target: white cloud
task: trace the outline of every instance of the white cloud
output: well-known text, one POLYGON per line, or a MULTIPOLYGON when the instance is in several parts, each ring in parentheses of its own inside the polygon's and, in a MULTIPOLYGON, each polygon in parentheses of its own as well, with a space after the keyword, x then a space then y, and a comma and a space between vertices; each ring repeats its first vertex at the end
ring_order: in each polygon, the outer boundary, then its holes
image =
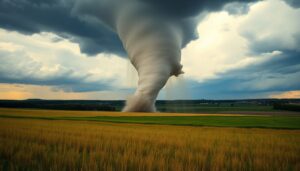
MULTIPOLYGON (((225 11, 208 13, 201 21, 196 28, 200 38, 191 42, 182 50, 182 63, 185 71, 184 78, 203 82, 214 78, 218 78, 225 73, 235 69, 244 68, 253 64, 261 63, 280 56, 286 50, 295 50, 299 51, 300 29, 300 9, 290 7, 284 1, 278 0, 268 0, 264 1, 260 1, 249 6, 244 6, 235 11, 236 15, 232 15, 225 11)), ((96 86, 104 84, 115 90, 119 90, 125 88, 134 88, 137 82, 137 74, 127 59, 111 54, 99 54, 91 57, 81 53, 79 45, 57 35, 52 33, 46 32, 30 35, 25 35, 15 32, 10 32, 0 28, 0 76, 5 76, 11 79, 17 79, 43 81, 48 80, 64 80, 77 81, 84 84, 84 89, 86 85, 96 86)), ((261 76, 262 82, 252 81, 243 83, 238 87, 263 90, 274 87, 280 87, 283 81, 291 83, 290 78, 295 80, 293 83, 297 82, 297 73, 288 78, 283 74, 281 79, 275 79, 270 72, 271 76, 265 75, 261 76)), ((14 91, 10 92, 20 97, 38 97, 38 96, 53 98, 61 92, 50 87, 27 87, 25 91, 17 90, 23 92, 22 96, 14 91), (43 91, 48 92, 47 95, 43 96, 43 91)), ((183 80, 177 81, 172 78, 164 90, 166 98, 178 98, 185 97, 188 93, 183 90, 185 86, 183 80)), ((123 98, 125 94, 119 93, 113 95, 113 92, 91 92, 90 94, 68 92, 67 94, 63 93, 66 98, 68 93, 70 98, 89 98, 98 99, 98 95, 103 96, 119 97, 123 98)), ((234 7, 244 4, 235 3, 234 7)))
POLYGON ((129 63, 127 59, 119 57, 115 55, 107 54, 100 54, 91 57, 81 53, 78 44, 71 42, 52 33, 42 32, 44 33, 29 35, 25 35, 15 32, 11 32, 1 29, 0 30, 0 69, 1 75, 11 79, 30 79, 39 81, 53 79, 78 79, 84 83, 103 83, 115 88, 126 88, 133 87, 136 82, 136 73, 129 63), (133 78, 128 81, 128 75, 133 78))
POLYGON ((252 47, 256 50, 263 50, 268 51, 285 49, 288 50, 300 50, 299 44, 300 40, 300 24, 299 20, 300 14, 300 9, 294 8, 290 6, 283 1, 277 0, 270 0, 264 1, 252 5, 250 9, 250 13, 243 18, 240 23, 239 32, 251 41, 252 47))
POLYGON ((250 6, 248 13, 241 15, 230 15, 227 11, 212 13, 208 14, 199 24, 197 28, 199 39, 192 41, 182 51, 182 60, 186 77, 202 82, 208 79, 217 78, 220 74, 231 70, 245 67, 253 64, 262 62, 278 55, 281 50, 299 50, 299 45, 296 39, 300 37, 300 24, 298 20, 300 16, 300 9, 296 9, 291 7, 284 2, 279 0, 270 0, 266 1, 261 1, 250 6), (253 51, 258 49, 258 53, 253 51))

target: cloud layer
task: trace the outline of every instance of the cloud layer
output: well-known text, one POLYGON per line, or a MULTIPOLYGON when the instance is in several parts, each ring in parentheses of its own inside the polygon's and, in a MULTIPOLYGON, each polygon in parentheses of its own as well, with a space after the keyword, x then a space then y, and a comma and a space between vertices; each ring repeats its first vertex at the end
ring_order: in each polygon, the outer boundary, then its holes
POLYGON ((126 89, 132 87, 134 84, 128 84, 126 71, 133 72, 133 70, 130 66, 128 60, 114 55, 100 54, 90 58, 80 52, 78 44, 73 43, 68 40, 53 34, 44 32, 40 34, 28 35, 24 35, 14 32, 10 32, 0 29, 0 83, 7 83, 31 84, 40 85, 49 85, 54 86, 59 89, 63 89, 66 91, 73 91, 77 92, 86 91, 98 91, 118 88, 119 89, 126 89))
MULTIPOLYGON (((114 4, 122 4, 122 8, 127 8, 126 4, 137 0, 100 0, 102 1, 94 0, 81 1, 79 0, 42 0, 38 1, 32 0, 0 0, 0 27, 4 28, 4 29, 17 31, 26 34, 30 34, 42 32, 53 32, 61 36, 79 44, 82 52, 91 55, 104 52, 117 54, 125 56, 125 53, 120 40, 115 33, 103 24, 103 20, 99 20, 99 15, 103 15, 107 18, 113 16, 108 12, 119 9, 113 9, 114 4)), ((236 1, 241 2, 250 2, 245 0, 208 1, 192 0, 188 1, 182 0, 167 0, 163 1, 153 0, 143 0, 144 3, 157 9, 157 14, 167 15, 171 18, 177 19, 189 17, 193 17, 203 11, 219 10, 225 3, 236 1)), ((195 37, 194 30, 195 22, 187 20, 183 22, 186 43, 195 37)))
MULTIPOLYGON (((201 1, 194 1, 190 4, 186 1, 165 1, 161 4, 156 1, 148 1, 144 1, 158 7, 162 11, 175 17, 182 17, 193 16, 194 23, 189 23, 186 28, 187 38, 186 45, 182 50, 182 62, 184 66, 185 76, 179 81, 170 81, 159 97, 172 99, 189 98, 212 98, 217 99, 238 98, 278 97, 286 92, 293 92, 300 89, 300 62, 299 58, 300 26, 298 19, 300 15, 299 4, 295 1, 270 0, 248 3, 234 2, 212 6, 201 1), (181 6, 189 10, 173 13, 181 6), (195 35, 200 36, 195 39, 195 35)), ((24 87, 35 85, 45 87, 51 92, 79 93, 78 97, 98 99, 92 93, 100 92, 109 99, 109 92, 114 97, 119 96, 123 99, 136 85, 136 73, 126 58, 121 58, 126 56, 119 39, 114 32, 106 27, 97 18, 82 15, 74 9, 74 1, 41 1, 37 2, 29 0, 17 1, 0 0, 0 82, 3 87, 14 84, 24 87)), ((0 96, 4 98, 4 88, 0 89, 0 96)), ((12 90, 16 92, 21 90, 12 86, 12 90)), ((26 90, 33 91, 33 87, 26 90)), ((26 98, 32 97, 27 94, 26 98)))

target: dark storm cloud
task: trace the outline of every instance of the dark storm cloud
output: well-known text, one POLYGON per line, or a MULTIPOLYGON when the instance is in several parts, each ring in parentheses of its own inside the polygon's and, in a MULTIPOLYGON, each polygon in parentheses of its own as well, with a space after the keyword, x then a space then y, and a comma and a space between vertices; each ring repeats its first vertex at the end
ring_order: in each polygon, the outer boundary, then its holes
POLYGON ((174 17, 190 17, 194 16, 198 14, 202 11, 213 11, 220 10, 224 5, 224 4, 232 2, 248 2, 246 3, 257 1, 255 0, 162 0, 164 1, 158 0, 142 0, 145 2, 156 7, 162 11, 166 12, 165 13, 174 17))
POLYGON ((79 82, 78 84, 70 85, 56 85, 55 88, 61 90, 65 91, 66 92, 84 92, 99 91, 103 91, 112 90, 111 86, 107 84, 103 83, 96 82, 92 83, 85 83, 79 82))
POLYGON ((249 11, 250 4, 246 3, 235 2, 224 6, 224 10, 226 10, 229 14, 234 15, 243 15, 248 13, 249 11))
MULTIPOLYGON (((250 53, 253 54, 258 54, 275 51, 279 51, 294 50, 300 51, 300 46, 298 46, 300 43, 300 32, 292 35, 290 39, 293 39, 293 43, 292 44, 288 44, 288 43, 284 41, 276 35, 269 36, 262 39, 262 38, 248 34, 243 34, 243 35, 249 42, 250 53)), ((287 35, 286 37, 290 36, 291 35, 287 35)), ((285 32, 281 33, 284 34, 284 33, 285 32)))
MULTIPOLYGON (((234 3, 235 4, 231 7, 238 7, 235 9, 231 8, 229 12, 235 13, 239 13, 241 12, 246 13, 248 10, 248 6, 242 3, 250 3, 258 1, 259 0, 162 0, 141 0, 151 5, 152 5, 161 11, 163 11, 168 15, 175 17, 192 17, 198 14, 203 11, 214 11, 221 10, 222 7, 226 4, 230 3, 234 3)), ((290 5, 293 7, 298 8, 300 7, 300 1, 298 0, 283 0, 285 1, 290 5)))
POLYGON ((100 52, 104 52, 120 54, 124 54, 124 51, 117 35, 107 28, 99 24, 88 24, 71 15, 71 4, 63 3, 64 1, 45 0, 36 2, 32 0, 0 0, 0 27, 10 30, 18 31, 24 34, 30 34, 42 32, 44 31, 53 32, 63 37, 68 38, 80 44, 82 52, 93 55, 100 52))
POLYGON ((225 98, 233 99, 242 97, 245 98, 255 98, 266 97, 273 93, 271 92, 285 91, 300 90, 300 80, 299 82, 300 74, 300 53, 295 51, 285 51, 282 55, 276 56, 269 60, 265 62, 259 64, 251 65, 245 68, 241 69, 232 70, 228 72, 222 74, 216 79, 208 80, 203 83, 199 83, 191 81, 189 84, 189 88, 192 93, 193 91, 192 98, 214 98, 212 99, 225 98))
MULTIPOLYGON (((83 4, 76 1, 66 0, 41 0, 37 1, 33 0, 0 0, 0 27, 8 30, 12 30, 20 32, 24 34, 31 34, 45 31, 49 32, 53 32, 63 37, 79 43, 82 52, 91 55, 103 52, 110 53, 114 53, 125 57, 125 52, 117 35, 111 30, 106 27, 94 17, 91 21, 82 20, 81 16, 73 12, 75 4, 83 4)), ((142 0, 172 18, 179 18, 192 17, 198 14, 202 11, 218 10, 225 4, 231 2, 249 2, 249 0, 231 0, 221 1, 217 0, 213 1, 204 0, 166 0, 162 1, 158 0, 142 0)), ((185 32, 184 43, 185 44, 196 37, 194 29, 195 28, 196 22, 185 20, 182 24, 185 32)), ((97 1, 90 1, 94 7, 85 9, 96 15, 98 7, 97 1)), ((115 1, 121 3, 127 3, 120 1, 115 1)))
POLYGON ((85 77, 70 77, 69 73, 58 75, 54 77, 48 78, 38 78, 30 76, 26 76, 17 78, 18 77, 5 76, 4 74, 0 73, 0 83, 19 84, 39 85, 46 86, 52 86, 56 89, 63 90, 66 92, 84 92, 97 91, 110 90, 111 88, 111 81, 114 81, 112 80, 106 80, 91 82, 87 82, 85 81, 85 77))
POLYGON ((295 8, 300 8, 300 1, 298 0, 285 0, 289 5, 295 8))
POLYGON ((79 83, 83 80, 79 78, 68 78, 68 77, 64 75, 55 77, 56 78, 37 78, 31 77, 29 76, 20 78, 5 76, 1 75, 0 79, 0 83, 11 83, 26 84, 43 85, 70 85, 74 84, 79 83))

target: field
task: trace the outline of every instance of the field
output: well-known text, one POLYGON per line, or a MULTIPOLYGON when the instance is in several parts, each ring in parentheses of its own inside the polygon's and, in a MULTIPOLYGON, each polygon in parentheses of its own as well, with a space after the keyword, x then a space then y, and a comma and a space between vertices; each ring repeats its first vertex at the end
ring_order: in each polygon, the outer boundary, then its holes
POLYGON ((271 112, 275 111, 271 105, 264 105, 252 104, 246 103, 248 104, 236 103, 229 103, 209 104, 188 104, 182 103, 184 104, 176 103, 168 103, 164 104, 158 104, 157 107, 159 111, 187 113, 201 113, 206 112, 204 113, 232 112, 246 112, 250 111, 255 112, 271 112))
POLYGON ((300 124, 299 115, 289 116, 258 116, 218 114, 172 114, 168 113, 162 114, 158 113, 152 114, 136 113, 99 112, 36 110, 10 109, 1 108, 0 113, 0 170, 300 170, 300 124))

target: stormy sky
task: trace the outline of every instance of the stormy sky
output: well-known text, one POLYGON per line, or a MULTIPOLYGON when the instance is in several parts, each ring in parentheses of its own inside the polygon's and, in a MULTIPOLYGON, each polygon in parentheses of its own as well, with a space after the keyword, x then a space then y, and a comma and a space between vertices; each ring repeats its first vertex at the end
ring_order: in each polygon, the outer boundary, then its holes
MULTIPOLYGON (((172 78, 158 97, 161 99, 233 99, 256 98, 300 98, 300 21, 300 0, 232 1, 168 0, 162 2, 157 0, 141 0, 146 4, 154 7, 158 13, 182 21, 184 35, 184 43, 181 50, 182 56, 181 60, 185 74, 178 79, 172 78)), ((82 1, 70 0, 0 0, 0 99, 22 99, 33 98, 56 99, 124 99, 135 90, 137 78, 136 73, 128 60, 127 55, 117 34, 102 20, 98 20, 98 15, 111 15, 106 13, 101 13, 101 9, 95 0, 88 0, 85 5, 82 1), (85 9, 86 4, 93 4, 91 8, 85 9)))

